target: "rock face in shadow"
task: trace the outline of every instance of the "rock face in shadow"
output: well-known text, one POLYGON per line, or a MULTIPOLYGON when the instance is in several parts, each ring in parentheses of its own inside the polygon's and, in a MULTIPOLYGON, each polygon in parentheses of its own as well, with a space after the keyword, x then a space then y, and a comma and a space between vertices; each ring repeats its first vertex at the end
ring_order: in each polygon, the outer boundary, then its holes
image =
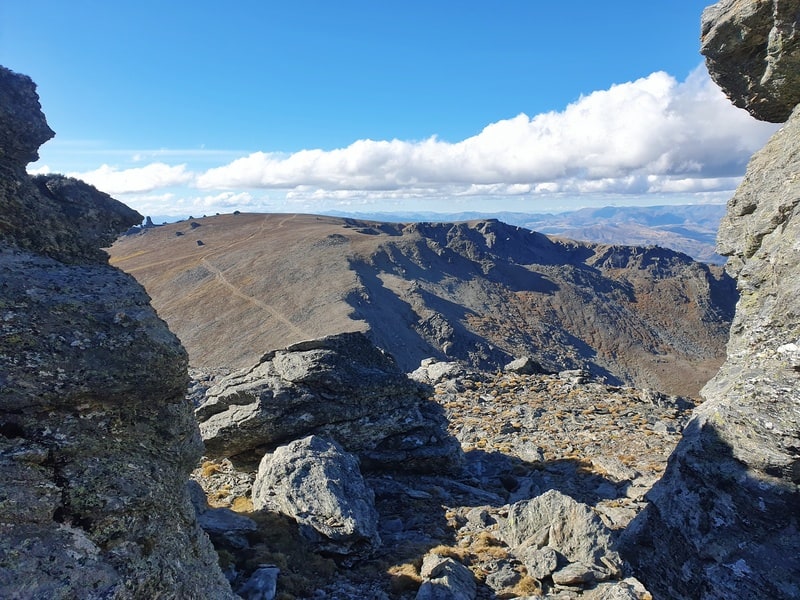
POLYGON ((258 461, 264 452, 291 441, 315 434, 336 440, 349 452, 357 454, 365 467, 379 466, 395 469, 439 472, 453 466, 461 459, 458 444, 447 432, 447 426, 440 407, 425 396, 423 389, 400 371, 392 358, 377 348, 362 333, 345 333, 317 340, 298 343, 286 349, 270 352, 255 366, 230 375, 208 390, 206 399, 196 412, 208 456, 216 458, 250 455, 258 461))
POLYGON ((185 393, 188 360, 181 344, 155 313, 143 288, 131 277, 109 266, 100 245, 108 245, 116 235, 143 219, 139 214, 83 183, 59 176, 30 178, 25 171, 26 163, 36 158, 38 146, 51 136, 31 80, 0 67, 0 348, 0 508, 0 596, 12 598, 79 598, 233 597, 206 535, 200 531, 185 485, 203 447, 185 393))
MULTIPOLYGON (((797 107, 783 128, 751 160, 744 180, 731 200, 718 237, 718 250, 729 257, 729 270, 737 279, 740 297, 732 327, 726 363, 702 391, 707 401, 697 409, 671 459, 664 476, 648 496, 652 503, 625 534, 626 557, 637 567, 637 575, 657 597, 717 599, 732 598, 800 598, 800 363, 800 115, 797 107)), ((750 12, 764 10, 773 2, 722 3, 706 11, 704 19, 716 14, 722 22, 705 26, 723 27, 752 18, 750 12), (739 8, 738 18, 725 11, 739 8)), ((737 31, 743 45, 760 43, 758 36, 774 36, 770 29, 741 27, 737 31)), ((774 86, 794 105, 800 100, 800 94, 789 81, 784 88, 779 77, 762 83, 774 86)), ((796 29, 800 2, 775 3, 775 15, 793 15, 796 29)), ((753 79, 764 77, 758 69, 744 70, 742 76, 753 79)), ((739 70, 743 65, 733 62, 726 67, 739 70)), ((738 96, 733 99, 742 103, 750 99, 738 96)))
POLYGON ((746 109, 758 119, 779 123, 787 120, 800 96, 800 29, 798 25, 798 10, 795 2, 782 0, 724 0, 707 8, 702 15, 701 51, 705 56, 708 69, 712 77, 738 107, 746 109))

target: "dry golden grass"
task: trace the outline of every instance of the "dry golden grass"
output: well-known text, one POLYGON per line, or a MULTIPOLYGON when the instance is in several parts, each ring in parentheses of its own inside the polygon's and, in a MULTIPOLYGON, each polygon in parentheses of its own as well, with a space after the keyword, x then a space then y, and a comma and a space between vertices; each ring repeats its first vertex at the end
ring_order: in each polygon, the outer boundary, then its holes
POLYGON ((201 466, 201 473, 203 477, 209 477, 221 471, 221 467, 213 461, 204 461, 201 466))
POLYGON ((417 590, 422 582, 422 578, 419 572, 419 565, 415 563, 404 563, 390 567, 387 571, 390 577, 390 585, 392 592, 398 594, 417 590))

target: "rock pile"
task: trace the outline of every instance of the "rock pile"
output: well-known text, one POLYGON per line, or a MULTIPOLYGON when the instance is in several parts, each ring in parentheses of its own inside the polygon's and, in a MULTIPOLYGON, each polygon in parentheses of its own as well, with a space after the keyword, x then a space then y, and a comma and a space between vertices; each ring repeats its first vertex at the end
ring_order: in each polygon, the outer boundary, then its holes
POLYGON ((203 447, 191 409, 184 396, 187 379, 185 351, 150 306, 145 290, 131 277, 109 266, 101 247, 109 245, 115 237, 143 217, 84 183, 58 176, 30 178, 25 171, 26 164, 37 157, 38 146, 53 135, 43 116, 32 80, 0 67, 0 471, 0 596, 7 598, 79 598, 233 597, 207 536, 200 530, 185 485, 203 447))
POLYGON ((712 76, 718 79, 735 102, 762 118, 790 119, 750 161, 744 180, 730 202, 717 239, 720 253, 729 256, 728 269, 737 278, 740 295, 728 345, 728 360, 703 391, 706 401, 688 425, 665 474, 650 494, 651 504, 625 533, 625 549, 642 580, 662 598, 758 598, 787 599, 800 597, 800 421, 800 288, 800 178, 800 123, 798 78, 800 1, 721 2, 706 10, 703 17, 704 47, 712 76))
MULTIPOLYGON (((643 496, 662 473, 694 405, 686 400, 649 391, 615 387, 589 380, 585 373, 544 374, 508 372, 489 375, 471 372, 454 363, 426 362, 414 375, 434 386, 429 395, 446 414, 450 433, 461 442, 462 467, 445 473, 410 473, 387 466, 359 473, 368 490, 345 494, 350 500, 374 498, 380 545, 371 544, 370 553, 360 553, 333 577, 315 577, 295 559, 285 558, 277 589, 284 592, 302 575, 305 583, 291 589, 295 598, 376 598, 405 600, 446 597, 481 598, 518 597, 647 599, 647 590, 627 573, 615 546, 617 534, 646 506, 643 496)), ((290 489, 270 483, 265 505, 256 499, 264 493, 254 467, 243 473, 228 460, 216 459, 194 473, 218 506, 274 506, 285 498, 327 498, 325 487, 343 487, 346 473, 301 489, 316 478, 309 472, 320 464, 289 470, 299 480, 290 489)), ((331 513, 329 503, 311 509, 311 501, 303 500, 280 510, 299 522, 313 514, 328 527, 346 524, 345 512, 331 513)), ((265 458, 262 476, 277 455, 301 457, 294 447, 312 446, 311 437, 281 447, 265 458)), ((311 529, 315 552, 332 553, 319 544, 319 528, 311 529)), ((333 445, 320 439, 317 443, 326 455, 338 454, 333 445)), ((237 558, 236 568, 246 571, 237 558)))

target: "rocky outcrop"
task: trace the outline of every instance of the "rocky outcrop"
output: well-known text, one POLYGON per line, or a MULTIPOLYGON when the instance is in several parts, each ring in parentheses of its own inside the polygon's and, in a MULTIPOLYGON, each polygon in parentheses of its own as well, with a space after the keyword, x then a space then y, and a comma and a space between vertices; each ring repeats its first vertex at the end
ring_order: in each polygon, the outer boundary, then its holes
MULTIPOLYGON (((787 123, 751 161, 744 180, 731 200, 717 240, 720 251, 729 256, 729 270, 736 276, 740 295, 729 343, 727 361, 703 390, 706 400, 687 427, 664 475, 649 495, 651 504, 626 532, 624 550, 647 587, 662 598, 800 598, 800 415, 800 287, 800 148, 800 109, 795 109, 787 123)), ((800 15, 800 1, 783 2, 723 2, 705 11, 706 28, 732 28, 730 35, 741 38, 740 46, 756 47, 768 33, 770 41, 785 30, 776 19, 800 15), (776 20, 773 28, 748 25, 751 19, 769 8, 776 20)), ((762 83, 777 90, 785 103, 797 104, 800 94, 793 82, 774 72, 762 83)), ((764 79, 762 71, 750 64, 731 62, 725 68, 741 70, 743 78, 764 79)), ((734 101, 749 102, 748 92, 737 92, 734 101)))
POLYGON ((440 407, 426 397, 424 390, 399 370, 392 358, 378 349, 362 333, 345 333, 318 340, 299 343, 282 350, 269 352, 256 366, 229 375, 207 391, 207 399, 196 411, 208 456, 216 458, 257 456, 259 460, 264 452, 293 440, 316 434, 335 440, 349 452, 357 454, 365 467, 379 466, 405 470, 442 471, 457 464, 460 457, 459 445, 446 431, 446 424, 440 407))
POLYGON ((26 162, 36 158, 38 146, 52 135, 39 108, 32 80, 0 67, 0 468, 4 475, 0 488, 0 596, 12 598, 76 598, 233 597, 206 535, 199 528, 185 485, 203 446, 184 393, 187 381, 186 352, 149 305, 149 297, 133 278, 109 266, 100 246, 109 244, 115 235, 141 220, 141 215, 85 184, 62 177, 29 178, 25 171, 26 162))
POLYGON ((253 486, 252 501, 256 510, 273 510, 292 517, 300 526, 302 534, 313 542, 319 551, 342 556, 369 555, 380 543, 377 526, 378 518, 372 489, 367 486, 360 472, 358 458, 344 451, 338 443, 318 436, 309 436, 276 449, 274 453, 266 455, 262 460, 253 486))
POLYGON ((724 0, 709 7, 703 12, 701 28, 701 52, 706 56, 706 64, 713 79, 719 84, 736 106, 747 110, 758 119, 779 123, 787 120, 800 96, 800 16, 796 3, 791 0, 724 0))

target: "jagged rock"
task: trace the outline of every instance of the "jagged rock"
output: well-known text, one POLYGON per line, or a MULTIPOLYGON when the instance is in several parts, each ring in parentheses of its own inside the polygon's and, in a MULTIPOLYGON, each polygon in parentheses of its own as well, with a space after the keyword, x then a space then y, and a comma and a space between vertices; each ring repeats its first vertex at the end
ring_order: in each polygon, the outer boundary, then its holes
POLYGON ((24 163, 36 157, 36 146, 50 136, 32 81, 0 67, 0 269, 0 469, 4 475, 0 488, 0 596, 11 598, 111 598, 197 597, 234 598, 207 537, 199 527, 184 484, 203 446, 184 392, 187 380, 185 351, 149 305, 149 297, 133 278, 109 266, 99 244, 108 245, 114 236, 142 219, 140 215, 85 184, 61 177, 29 178, 24 163))
POLYGON ((701 53, 705 55, 709 73, 736 105, 747 110, 758 119, 774 122, 784 122, 800 100, 800 4, 795 0, 723 0, 705 9, 702 15, 701 34, 701 53))
POLYGON ((449 557, 443 557, 436 554, 427 554, 423 560, 421 571, 423 581, 416 596, 416 600, 475 600, 477 588, 472 572, 462 564, 449 557))
POLYGON ((596 579, 595 571, 592 567, 579 562, 569 564, 551 574, 553 581, 556 585, 567 586, 583 586, 594 583, 596 579))
POLYGON ((254 483, 252 498, 256 510, 276 510, 293 518, 301 525, 301 532, 314 542, 320 550, 340 555, 368 554, 381 543, 377 530, 378 516, 374 502, 374 493, 366 484, 360 472, 358 458, 344 451, 337 442, 317 436, 309 436, 278 448, 262 460, 254 483))
MULTIPOLYGON (((729 203, 718 237, 719 251, 729 256, 728 269, 736 276, 740 294, 728 345, 728 359, 702 392, 706 399, 686 428, 663 477, 648 495, 650 506, 625 530, 622 549, 646 587, 665 599, 692 598, 719 600, 726 598, 757 598, 785 599, 800 597, 800 418, 797 407, 800 402, 800 371, 791 349, 800 339, 800 220, 800 149, 800 109, 795 109, 787 123, 750 162, 744 180, 729 203)), ((761 44, 769 28, 747 26, 737 25, 745 48, 761 44)), ((773 2, 731 4, 744 14, 773 9, 773 2)), ((774 4, 777 17, 800 14, 797 1, 774 4)), ((767 84, 794 96, 793 83, 773 74, 767 84)), ((729 27, 730 15, 720 14, 721 26, 729 27)), ((724 68, 739 69, 740 64, 732 62, 724 68)), ((749 101, 741 91, 735 101, 749 101)))
POLYGON ((20 75, 0 66, 0 164, 3 174, 0 178, 0 242, 72 264, 86 263, 107 264, 108 256, 101 248, 110 246, 119 234, 142 220, 142 215, 83 182, 57 175, 30 177, 25 170, 27 163, 38 159, 38 147, 54 135, 42 113, 34 84, 27 76, 20 75))
POLYGON ((587 506, 555 490, 550 490, 533 499, 516 503, 510 507, 507 520, 500 529, 503 538, 512 549, 549 546, 562 555, 571 563, 579 563, 592 571, 592 580, 600 581, 618 576, 622 563, 613 543, 611 533, 596 514, 587 506))
POLYGON ((420 367, 410 373, 409 377, 413 380, 424 384, 431 385, 435 384, 447 379, 452 379, 464 375, 466 371, 465 367, 461 363, 455 362, 445 362, 439 361, 433 358, 428 358, 421 361, 420 367))
POLYGON ((208 456, 234 456, 259 448, 272 448, 281 443, 313 434, 320 434, 336 440, 348 451, 357 453, 365 466, 389 465, 396 469, 442 471, 458 463, 461 454, 458 444, 446 431, 446 424, 440 407, 425 396, 423 390, 398 369, 391 357, 380 351, 362 333, 345 333, 318 340, 296 344, 284 350, 270 352, 253 368, 234 373, 207 391, 207 399, 196 411, 208 456))

